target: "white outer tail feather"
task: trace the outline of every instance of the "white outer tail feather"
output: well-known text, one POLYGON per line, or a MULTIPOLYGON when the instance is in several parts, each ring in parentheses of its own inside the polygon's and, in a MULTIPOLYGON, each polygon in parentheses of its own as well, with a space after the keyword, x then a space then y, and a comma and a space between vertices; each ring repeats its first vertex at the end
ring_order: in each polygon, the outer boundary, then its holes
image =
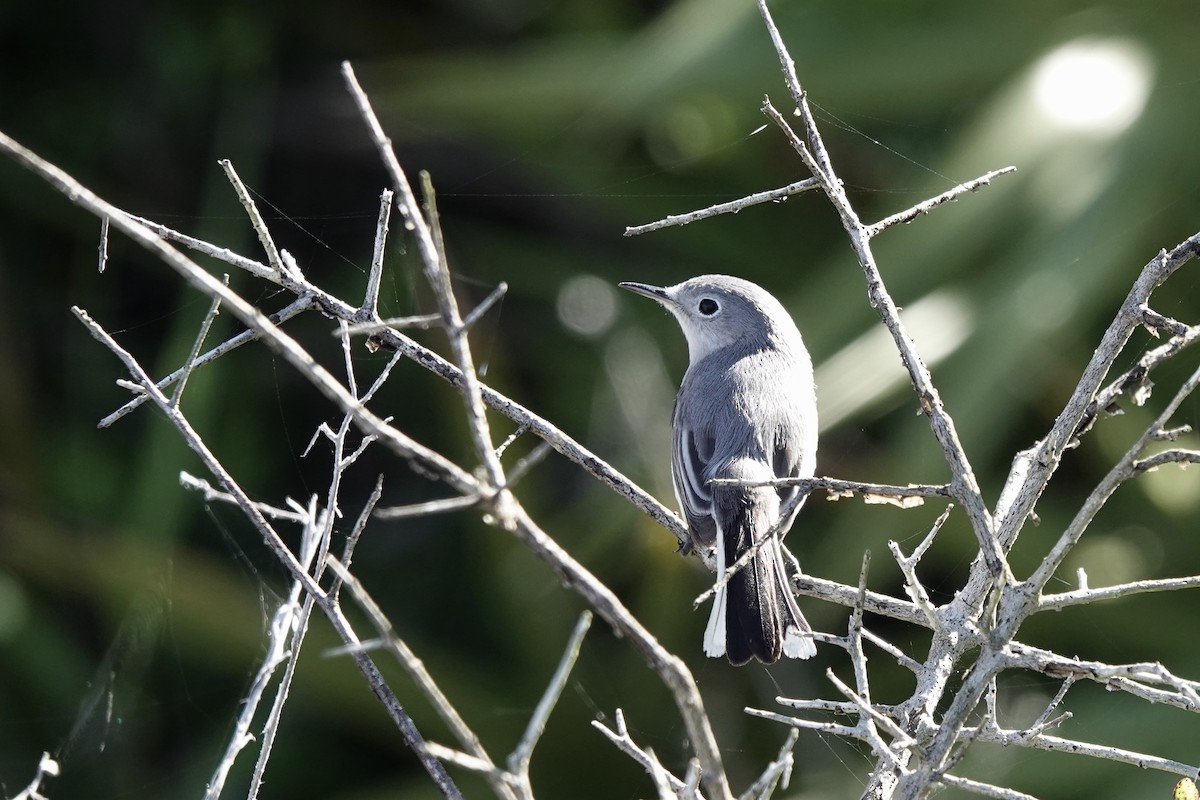
MULTIPOLYGON (((808 659, 816 654, 815 641, 810 631, 802 630, 788 620, 785 624, 782 652, 785 657, 801 659, 808 659)), ((787 578, 787 572, 782 555, 782 545, 775 543, 769 543, 777 570, 778 589, 782 594, 785 607, 789 610, 785 616, 795 615, 795 619, 802 620, 803 616, 795 602, 787 578)))
MULTIPOLYGON (((709 657, 723 657, 726 653, 726 629, 727 597, 726 588, 723 584, 715 594, 709 619, 705 631, 703 645, 705 655, 709 657)), ((716 539, 717 581, 723 581, 727 568, 723 532, 718 528, 716 539)))
POLYGON ((811 634, 802 632, 792 625, 786 629, 782 646, 782 650, 785 657, 801 659, 808 659, 816 654, 815 642, 811 634))

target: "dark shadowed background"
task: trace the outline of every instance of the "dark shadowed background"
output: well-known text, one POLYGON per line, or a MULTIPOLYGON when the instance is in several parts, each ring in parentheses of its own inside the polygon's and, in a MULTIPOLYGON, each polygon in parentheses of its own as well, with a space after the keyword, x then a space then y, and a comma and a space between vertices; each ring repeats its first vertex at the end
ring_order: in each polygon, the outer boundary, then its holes
MULTIPOLYGON (((0 12, 0 128, 125 209, 254 257, 262 255, 217 159, 231 158, 272 227, 309 277, 353 303, 361 296, 385 174, 341 83, 338 62, 351 59, 408 171, 431 171, 462 301, 477 302, 503 280, 510 292, 472 334, 489 383, 563 428, 671 505, 666 444, 672 395, 687 359, 683 339, 667 314, 613 288, 618 280, 672 283, 703 272, 728 272, 762 283, 791 309, 817 363, 823 422, 820 473, 878 482, 945 481, 948 472, 872 308, 837 218, 816 193, 640 238, 622 238, 623 228, 805 178, 800 161, 758 111, 765 93, 782 109, 788 101, 768 39, 750 0, 496 0, 259 6, 215 0, 207 3, 13 3, 0 12)), ((1046 432, 1142 264, 1200 228, 1200 16, 1192 2, 867 2, 778 2, 777 18, 854 202, 866 219, 878 219, 991 169, 1012 164, 1020 171, 876 241, 883 274, 915 333, 992 503, 1014 453, 1046 432)), ((7 161, 0 168, 0 791, 10 797, 28 782, 43 749, 58 755, 64 774, 47 785, 50 798, 198 798, 219 758, 258 660, 284 575, 239 515, 179 488, 178 472, 200 468, 163 418, 146 408, 103 431, 94 424, 125 400, 119 365, 69 314, 81 304, 160 376, 181 364, 210 302, 117 235, 103 275, 95 269, 99 223, 7 161)), ((514 746, 582 607, 549 570, 503 534, 465 513, 423 522, 372 524, 358 549, 359 574, 498 759, 514 746)), ((673 537, 556 455, 523 481, 518 492, 550 534, 613 588, 665 644, 686 657, 709 704, 735 788, 741 790, 775 752, 787 730, 741 714, 744 705, 773 708, 775 695, 836 697, 823 671, 848 665, 826 649, 813 662, 735 669, 699 654, 706 611, 689 611, 707 573, 673 553, 673 537)), ((319 619, 306 647, 262 796, 352 798, 437 796, 348 659, 323 654, 336 640, 319 619)), ((253 345, 194 375, 183 401, 188 416, 253 497, 277 504, 325 491, 329 448, 300 455, 331 409, 281 361, 253 345)), ((541 797, 647 797, 652 784, 587 724, 623 708, 636 738, 677 768, 684 735, 667 695, 633 651, 597 622, 532 765, 541 797)), ((1073 588, 1083 567, 1093 585, 1200 572, 1198 472, 1167 468, 1122 488, 1072 557, 1059 589, 1073 588)), ((1194 594, 1143 597, 1034 619, 1021 639, 1086 659, 1162 662, 1179 675, 1200 676, 1194 594)), ((788 541, 810 573, 854 584, 864 548, 873 550, 872 589, 903 594, 886 541, 912 549, 943 506, 906 511, 820 500, 804 510, 788 541)), ((1194 353, 1161 373, 1151 405, 1103 422, 1067 460, 1012 556, 1024 576, 1079 503, 1195 364, 1194 353)), ((977 746, 965 773, 1050 798, 1167 797, 1175 777, 1062 756, 977 746)), ((1200 739, 1197 717, 1086 686, 1072 690, 1068 734, 1195 763, 1200 739)), ((417 366, 404 363, 375 408, 467 466, 472 463, 457 394, 417 366)), ((870 761, 854 745, 802 732, 790 797, 856 797, 870 761)), ((389 505, 446 493, 378 450, 348 473, 347 526, 381 472, 389 505)), ((922 565, 935 600, 946 600, 964 579, 975 539, 957 514, 922 565)), ((382 304, 389 315, 432 311, 415 259, 396 235, 387 256, 382 304)), ((1003 720, 1028 725, 1054 691, 1038 677, 1002 679, 1003 720)), ((1193 323, 1200 311, 1200 273, 1192 263, 1156 295, 1156 311, 1193 323)), ((446 731, 397 669, 392 682, 427 736, 446 743, 446 731)), ((341 358, 328 321, 314 317, 288 328, 337 366, 341 358)), ((906 698, 912 680, 877 653, 876 700, 906 698)), ((868 624, 920 659, 924 632, 869 617, 868 624)), ((820 630, 845 631, 846 610, 801 599, 820 630)), ((288 301, 240 274, 231 283, 269 312, 288 301)), ((242 793, 253 751, 232 777, 226 796, 242 793)), ((471 798, 489 791, 480 780, 455 772, 471 798)), ((1122 365, 1155 343, 1139 333, 1122 365)), ((364 376, 384 358, 356 351, 364 376)), ((1200 424, 1194 398, 1176 422, 1200 424)), ((211 336, 238 330, 224 315, 211 336)))

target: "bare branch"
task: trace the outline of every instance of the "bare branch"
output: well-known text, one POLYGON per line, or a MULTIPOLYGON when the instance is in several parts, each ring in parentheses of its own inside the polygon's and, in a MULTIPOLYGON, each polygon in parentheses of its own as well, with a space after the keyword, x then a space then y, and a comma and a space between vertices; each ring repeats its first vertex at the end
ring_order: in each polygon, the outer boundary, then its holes
POLYGON ((370 271, 368 277, 367 286, 360 312, 372 319, 378 319, 378 301, 380 284, 382 279, 383 263, 392 203, 394 195, 390 189, 386 189, 381 193, 380 202, 380 209, 378 218, 370 271))
POLYGON ((700 693, 691 672, 680 658, 666 650, 621 602, 612 591, 583 567, 532 521, 519 504, 514 504, 510 521, 511 531, 537 556, 547 563, 571 589, 582 596, 593 610, 610 625, 617 634, 631 643, 670 692, 702 769, 701 779, 710 800, 728 800, 732 797, 712 728, 700 693))
MULTIPOLYGON (((257 329, 249 328, 195 358, 191 366, 193 371, 197 368, 208 364, 225 354, 244 344, 260 339, 262 335, 257 329)), ((275 325, 279 325, 300 313, 313 307, 312 299, 307 295, 303 295, 278 312, 268 315, 268 320, 275 325)), ((147 401, 150 397, 144 393, 139 393, 124 405, 98 422, 97 428, 106 428, 147 401)), ((156 385, 161 390, 169 387, 181 379, 187 372, 186 365, 158 381, 156 385)))
POLYGON ((813 720, 752 708, 744 708, 745 713, 756 718, 777 722, 797 728, 806 729, 852 739, 861 739, 861 732, 859 727, 820 720, 813 720))
POLYGON ((622 710, 618 708, 615 712, 616 723, 615 730, 608 727, 598 720, 592 720, 592 726, 603 734, 624 753, 641 765, 656 783, 665 783, 669 793, 663 800, 676 797, 682 800, 700 800, 693 784, 691 793, 687 791, 687 784, 670 774, 660 763, 653 751, 641 748, 630 736, 622 710))
POLYGON ((893 540, 888 542, 888 546, 905 578, 905 588, 910 598, 925 615, 930 628, 940 630, 941 622, 937 612, 916 573, 916 566, 932 542, 934 537, 947 520, 951 509, 947 508, 935 522, 930 531, 911 556, 905 557, 901 551, 898 543, 893 540))
POLYGON ((1142 769, 1154 769, 1193 778, 1200 777, 1200 769, 1192 765, 1152 755, 1106 745, 1101 745, 1043 734, 1031 734, 1025 730, 985 729, 979 732, 974 741, 999 744, 1006 746, 1015 745, 1045 751, 1070 753, 1137 766, 1142 769))
POLYGON ((1007 666, 1037 671, 1047 675, 1090 680, 1104 685, 1108 688, 1125 691, 1152 702, 1167 704, 1189 711, 1200 712, 1200 682, 1180 678, 1158 663, 1109 664, 1062 656, 1049 651, 1014 642, 1006 655, 1007 666))
POLYGON ((281 278, 285 273, 285 267, 279 251, 253 199, 238 175, 229 159, 222 159, 217 162, 225 172, 247 214, 268 258, 268 262, 272 270, 281 278))
POLYGON ((476 495, 465 495, 403 506, 382 508, 374 512, 377 519, 390 520, 430 515, 461 510, 475 506, 480 502, 480 497, 476 495))
MULTIPOLYGON (((177 407, 186 383, 195 366, 201 348, 213 322, 219 312, 220 298, 214 298, 208 312, 202 322, 192 348, 182 368, 182 373, 176 385, 170 401, 173 406, 177 407)), ((229 277, 226 273, 223 277, 223 283, 227 288, 229 283, 229 277)))
POLYGON ((1200 451, 1184 449, 1171 449, 1154 454, 1144 459, 1135 460, 1131 466, 1133 471, 1141 473, 1155 470, 1159 467, 1168 464, 1177 464, 1181 467, 1185 467, 1189 464, 1200 463, 1200 451))
MULTIPOLYGON (((764 111, 780 128, 793 146, 821 181, 826 194, 840 215, 865 275, 870 300, 891 334, 917 393, 921 412, 929 418, 931 428, 944 453, 952 474, 951 495, 964 507, 992 577, 1004 583, 1013 581, 1005 558, 994 535, 991 516, 984 503, 978 483, 958 436, 953 420, 946 411, 930 374, 917 352, 915 343, 901 320, 897 306, 887 292, 870 246, 866 228, 856 215, 840 183, 834 179, 817 129, 806 127, 807 144, 799 138, 781 114, 767 100, 762 107, 764 111), (819 159, 814 151, 825 154, 819 159)), ((797 83, 792 90, 804 119, 812 119, 803 93, 797 83)), ((769 21, 765 0, 759 0, 760 10, 769 21)), ((774 38, 779 35, 773 24, 769 23, 774 38)), ((792 63, 789 54, 785 61, 792 63)))
POLYGON ((501 281, 462 321, 461 326, 464 332, 469 330, 498 302, 506 295, 509 287, 506 282, 501 281))
POLYGON ((826 490, 831 501, 859 493, 867 504, 880 503, 891 504, 901 508, 909 508, 921 505, 926 497, 951 497, 951 486, 947 484, 909 484, 901 486, 885 484, 878 484, 821 477, 801 478, 790 477, 765 480, 754 480, 730 478, 713 478, 707 482, 712 485, 754 487, 774 486, 778 487, 789 486, 799 487, 801 497, 806 496, 816 490, 826 490))
POLYGON ((887 228, 899 224, 908 223, 917 217, 928 213, 936 207, 956 199, 964 193, 977 191, 982 186, 989 185, 994 178, 1016 171, 1016 166, 1010 166, 991 171, 978 178, 963 183, 937 196, 924 201, 904 211, 897 213, 866 227, 868 237, 874 237, 887 228))
MULTIPOLYGON (((1137 473, 1137 457, 1153 439, 1156 432, 1163 430, 1183 402, 1200 384, 1200 367, 1184 383, 1153 424, 1147 429, 1086 499, 1079 511, 1027 582, 1038 593, 1043 589, 1094 518, 1120 484, 1137 473)), ((1025 614, 1037 600, 1026 593, 1017 601, 1025 614)))
POLYGON ((625 228, 624 236, 629 237, 674 226, 682 226, 703 219, 729 213, 735 214, 751 206, 768 202, 779 202, 791 196, 820 187, 819 182, 813 178, 807 178, 780 188, 756 193, 729 202, 717 204, 695 211, 677 215, 670 215, 658 221, 625 228))
POLYGON ((775 760, 768 764, 764 771, 747 790, 740 795, 739 800, 767 800, 773 793, 777 786, 787 789, 790 782, 791 771, 794 765, 793 750, 799 738, 799 729, 793 728, 788 734, 775 760))
MULTIPOLYGON (((81 309, 73 307, 73 312, 97 339, 117 355, 159 408, 177 428, 185 442, 201 459, 206 467, 235 499, 240 510, 260 533, 268 546, 291 575, 320 606, 337 631, 348 644, 358 644, 358 639, 341 611, 307 573, 257 508, 211 452, 177 408, 172 405, 146 374, 139 363, 81 309)), ((352 654, 369 684, 399 729, 409 746, 418 756, 427 772, 448 800, 459 800, 461 794, 441 763, 426 752, 422 736, 365 652, 357 651, 352 654)))
POLYGON ((1034 796, 1018 791, 952 775, 945 774, 940 777, 938 782, 950 788, 956 788, 999 800, 1039 800, 1034 796))
MULTIPOLYGON (((277 664, 286 662, 285 672, 277 688, 274 700, 263 729, 262 742, 247 796, 252 800, 256 798, 278 731, 284 705, 289 694, 302 646, 306 636, 314 600, 313 596, 305 596, 301 605, 302 586, 297 582, 293 582, 289 597, 276 613, 270 629, 268 653, 253 684, 243 703, 242 713, 227 755, 219 781, 210 781, 207 796, 211 800, 217 800, 229 767, 233 766, 233 758, 249 736, 249 725, 259 700, 255 693, 256 688, 260 697, 277 664)), ((321 543, 321 529, 325 523, 319 517, 327 515, 328 511, 317 513, 315 494, 310 505, 310 514, 304 527, 301 543, 301 560, 306 569, 311 569, 321 543)))
POLYGON ((35 155, 1 133, 0 146, 29 168, 45 178, 78 204, 98 214, 107 214, 114 225, 159 257, 196 288, 213 298, 217 298, 247 325, 256 329, 293 367, 339 407, 352 412, 357 423, 403 457, 415 460, 428 470, 460 489, 471 489, 476 483, 472 476, 439 454, 404 435, 361 406, 312 356, 257 309, 205 271, 118 209, 100 199, 64 172, 35 155))
MULTIPOLYGON (((799 573, 791 581, 800 594, 814 597, 852 608, 857 601, 857 588, 825 579, 799 573)), ((874 613, 923 626, 927 624, 924 614, 912 603, 879 593, 868 591, 863 600, 864 609, 874 613)))
POLYGON ((1038 611, 1055 611, 1074 606, 1088 604, 1103 600, 1115 599, 1135 594, 1196 588, 1200 588, 1200 575, 1185 577, 1137 581, 1094 589, 1084 588, 1078 590, 1041 596, 1038 607, 1038 611))
MULTIPOLYGON (((482 745, 478 737, 442 691, 423 663, 399 636, 385 614, 355 576, 336 557, 329 557, 328 566, 340 586, 345 586, 358 605, 365 612, 383 643, 409 675, 467 753, 466 756, 479 766, 470 768, 485 773, 499 797, 515 800, 516 795, 505 773, 496 766, 482 745)), ((441 759, 446 752, 429 742, 430 752, 441 759)))
POLYGON ((267 265, 236 253, 226 248, 222 248, 205 241, 186 235, 154 221, 135 215, 129 214, 129 218, 143 225, 164 239, 181 244, 190 249, 204 254, 247 272, 256 277, 277 283, 281 283, 281 276, 277 274, 267 265))
POLYGON ((101 218, 101 228, 98 247, 98 272, 103 273, 105 270, 108 258, 109 219, 106 216, 101 218))
POLYGON ((509 757, 508 762, 509 771, 525 786, 529 787, 529 767, 533 750, 544 731, 550 715, 564 688, 579 654, 582 642, 591 624, 592 615, 586 610, 580 617, 564 651, 562 658, 553 676, 535 710, 517 747, 509 757))
POLYGON ((1073 393, 1048 434, 1031 448, 1018 456, 1022 467, 1020 478, 1011 491, 1007 489, 997 509, 997 537, 1005 548, 1011 547, 1042 491, 1056 470, 1064 452, 1076 439, 1076 432, 1083 425, 1103 380, 1135 329, 1142 323, 1142 309, 1148 301, 1151 293, 1181 266, 1200 254, 1200 232, 1182 242, 1170 251, 1164 250, 1144 266, 1113 321, 1103 336, 1073 393))

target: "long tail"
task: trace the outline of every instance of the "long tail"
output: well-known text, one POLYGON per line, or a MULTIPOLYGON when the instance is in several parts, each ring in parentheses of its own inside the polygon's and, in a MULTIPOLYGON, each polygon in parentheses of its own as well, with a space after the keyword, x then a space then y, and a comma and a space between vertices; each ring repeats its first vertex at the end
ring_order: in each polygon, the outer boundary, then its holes
MULTIPOLYGON (((726 586, 716 593, 704 640, 705 654, 714 657, 726 655, 731 663, 739 665, 755 658, 764 663, 773 663, 782 656, 804 659, 816 654, 811 628, 799 609, 787 584, 786 572, 778 539, 763 544, 748 564, 730 578, 726 586)), ((754 543, 765 536, 777 514, 779 500, 773 490, 732 488, 714 491, 714 513, 718 528, 717 543, 718 581, 754 543)))

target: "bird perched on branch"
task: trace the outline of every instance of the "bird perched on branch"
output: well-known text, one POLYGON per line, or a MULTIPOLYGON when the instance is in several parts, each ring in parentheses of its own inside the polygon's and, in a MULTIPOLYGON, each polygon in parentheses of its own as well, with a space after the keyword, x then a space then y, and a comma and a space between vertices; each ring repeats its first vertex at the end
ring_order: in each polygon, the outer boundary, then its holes
POLYGON ((780 540, 792 524, 796 511, 781 519, 781 507, 799 490, 795 487, 713 485, 712 479, 764 482, 786 477, 810 477, 814 474, 817 439, 816 401, 811 360, 792 317, 772 295, 753 283, 724 275, 704 275, 667 288, 626 281, 619 286, 658 301, 677 318, 687 340, 690 363, 679 389, 673 416, 672 477, 677 498, 695 548, 715 549, 718 585, 704 639, 704 652, 711 657, 725 656, 736 666, 755 658, 768 665, 783 656, 804 659, 816 654, 812 633, 790 590, 780 540), (744 567, 733 572, 734 565, 753 547, 759 548, 744 567))

